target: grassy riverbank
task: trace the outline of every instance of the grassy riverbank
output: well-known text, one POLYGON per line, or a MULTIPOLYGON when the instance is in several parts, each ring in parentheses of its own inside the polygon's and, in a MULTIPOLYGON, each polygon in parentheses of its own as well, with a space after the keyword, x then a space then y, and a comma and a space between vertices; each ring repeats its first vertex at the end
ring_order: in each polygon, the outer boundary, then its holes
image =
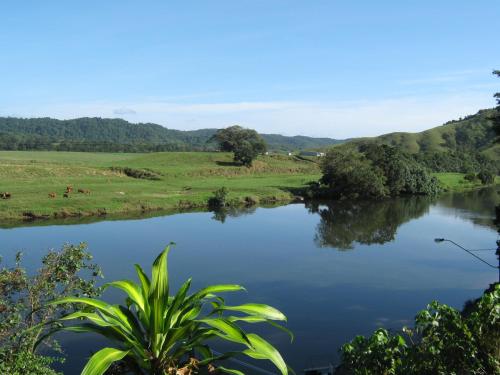
MULTIPOLYGON (((103 215, 137 214, 158 210, 175 210, 205 207, 214 190, 224 186, 230 191, 228 199, 238 203, 251 202, 260 203, 281 201, 285 202, 293 198, 293 192, 303 187, 310 181, 317 180, 320 176, 318 165, 313 161, 292 156, 273 155, 259 157, 251 168, 234 165, 230 153, 176 152, 139 154, 133 153, 24 152, 18 151, 0 151, 0 192, 12 193, 11 199, 0 199, 0 220, 15 220, 41 217, 56 218, 103 215), (69 184, 74 190, 66 199, 62 195, 69 184), (77 193, 78 189, 90 190, 90 194, 77 193), (48 196, 51 192, 56 193, 55 199, 48 196)), ((464 180, 464 175, 457 173, 437 173, 436 176, 447 191, 460 191, 481 187, 480 182, 472 183, 464 180)))
MULTIPOLYGON (((484 187, 479 180, 473 181, 468 181, 464 179, 465 174, 461 173, 434 173, 433 175, 438 178, 442 187, 447 191, 452 191, 457 192, 480 188, 484 187)), ((500 184, 500 178, 497 176, 495 179, 495 184, 500 184)))
POLYGON ((118 153, 28 152, 1 151, 0 156, 0 192, 10 192, 13 198, 0 201, 0 220, 19 219, 34 217, 65 217, 128 213, 185 208, 204 207, 213 191, 223 186, 229 190, 229 200, 244 202, 246 198, 256 202, 286 201, 293 198, 292 190, 305 186, 307 182, 318 179, 320 174, 317 164, 293 157, 276 155, 259 157, 250 169, 232 164, 232 155, 227 153, 198 153, 180 152, 137 154, 118 153), (69 184, 75 190, 66 199, 62 195, 69 184), (90 194, 77 193, 78 189, 90 190, 90 194), (57 193, 55 198, 48 197, 51 192, 57 193), (143 176, 136 179, 130 175, 143 176))

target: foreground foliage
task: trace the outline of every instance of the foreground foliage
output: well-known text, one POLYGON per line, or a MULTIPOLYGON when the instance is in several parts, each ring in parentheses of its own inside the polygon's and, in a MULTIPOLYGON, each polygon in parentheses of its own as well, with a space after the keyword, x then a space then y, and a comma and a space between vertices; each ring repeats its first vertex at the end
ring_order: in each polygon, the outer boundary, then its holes
MULTIPOLYGON (((261 337, 252 333, 246 333, 239 327, 238 322, 253 323, 268 323, 291 334, 287 329, 274 322, 283 321, 287 318, 279 311, 268 305, 250 303, 237 306, 230 306, 216 293, 240 291, 245 289, 238 285, 212 285, 192 294, 188 294, 191 283, 191 278, 183 284, 175 295, 169 295, 167 260, 169 246, 154 260, 150 279, 139 265, 135 265, 139 284, 129 280, 114 281, 105 286, 121 289, 127 294, 126 306, 112 305, 98 299, 70 297, 63 298, 53 302, 52 306, 58 304, 78 303, 82 305, 82 309, 67 316, 61 320, 83 320, 82 324, 64 328, 74 332, 94 332, 106 337, 115 343, 116 347, 103 348, 92 356, 83 370, 82 375, 102 374, 115 362, 123 360, 128 366, 128 370, 140 374, 195 374, 202 368, 212 369, 216 362, 238 355, 244 355, 254 359, 269 360, 279 369, 280 373, 286 375, 289 370, 280 354, 273 346, 261 337), (219 339, 237 344, 241 349, 220 354, 213 351, 207 342, 213 339, 219 339)), ((233 374, 243 374, 239 371, 218 366, 218 370, 233 374)))
POLYGON ((375 374, 500 374, 500 287, 498 283, 480 299, 467 308, 466 312, 462 313, 448 306, 435 301, 429 304, 426 309, 418 313, 415 319, 415 327, 411 329, 403 329, 404 334, 392 334, 384 329, 379 329, 369 338, 358 336, 341 348, 342 363, 337 372, 359 375, 375 374))
POLYGON ((55 359, 37 355, 37 349, 43 346, 58 350, 57 342, 50 338, 50 334, 61 326, 55 320, 74 310, 75 304, 66 304, 60 308, 50 305, 49 302, 64 296, 79 296, 94 297, 99 294, 99 289, 95 287, 96 278, 100 276, 100 271, 98 267, 90 262, 92 257, 86 250, 86 244, 81 244, 76 246, 66 245, 59 251, 50 251, 42 260, 42 267, 31 277, 21 265, 22 254, 18 253, 14 267, 4 267, 0 269, 0 374, 56 374, 49 366, 55 359))

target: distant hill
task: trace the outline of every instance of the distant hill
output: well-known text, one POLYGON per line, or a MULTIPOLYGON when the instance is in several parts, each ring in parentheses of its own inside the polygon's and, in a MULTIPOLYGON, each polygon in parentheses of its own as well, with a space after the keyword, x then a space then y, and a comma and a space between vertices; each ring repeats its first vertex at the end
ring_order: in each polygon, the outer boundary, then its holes
POLYGON ((358 144, 374 142, 380 144, 385 144, 393 146, 399 146, 405 151, 413 154, 447 152, 476 152, 489 157, 495 160, 500 160, 500 145, 495 143, 496 137, 491 119, 495 112, 494 108, 493 109, 481 110, 477 113, 458 120, 450 121, 442 125, 422 132, 416 133, 399 132, 387 134, 371 138, 359 138, 353 140, 347 144, 358 144))
MULTIPOLYGON (((91 118, 80 118, 69 120, 60 120, 49 118, 28 118, 0 117, 0 150, 53 150, 76 151, 126 151, 131 152, 214 150, 217 145, 207 142, 218 129, 203 129, 192 131, 184 131, 169 129, 157 124, 147 123, 134 124, 121 119, 91 118)), ((299 150, 329 146, 344 142, 336 139, 299 136, 290 137, 274 134, 262 134, 271 150, 299 150)))

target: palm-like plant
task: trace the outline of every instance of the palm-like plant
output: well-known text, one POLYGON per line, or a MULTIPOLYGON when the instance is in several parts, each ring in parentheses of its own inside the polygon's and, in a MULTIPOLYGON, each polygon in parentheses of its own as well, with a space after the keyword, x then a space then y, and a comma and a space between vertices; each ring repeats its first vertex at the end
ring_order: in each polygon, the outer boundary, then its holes
MULTIPOLYGON (((224 299, 215 293, 245 290, 241 285, 212 285, 192 294, 188 294, 192 279, 187 280, 173 297, 169 295, 167 261, 170 245, 154 261, 150 280, 139 265, 135 265, 140 284, 127 280, 122 280, 109 283, 105 286, 119 288, 127 294, 126 306, 112 305, 97 299, 73 297, 60 298, 52 304, 80 303, 84 306, 81 310, 65 316, 62 320, 80 319, 85 321, 81 324, 63 328, 74 332, 93 332, 105 336, 118 344, 116 348, 103 348, 91 357, 83 370, 82 375, 101 375, 116 361, 125 360, 132 364, 136 371, 141 374, 167 375, 174 374, 195 374, 197 368, 210 367, 215 363, 233 356, 242 354, 255 359, 271 360, 283 375, 288 375, 288 368, 278 350, 261 337, 253 333, 246 333, 238 326, 237 322, 257 323, 266 322, 289 333, 293 341, 293 335, 284 327, 274 321, 286 321, 286 316, 272 306, 250 303, 237 306, 226 306, 224 299), (239 344, 239 350, 216 355, 207 344, 207 340, 216 338, 239 344)), ((233 374, 243 374, 239 371, 218 366, 218 370, 233 374)))

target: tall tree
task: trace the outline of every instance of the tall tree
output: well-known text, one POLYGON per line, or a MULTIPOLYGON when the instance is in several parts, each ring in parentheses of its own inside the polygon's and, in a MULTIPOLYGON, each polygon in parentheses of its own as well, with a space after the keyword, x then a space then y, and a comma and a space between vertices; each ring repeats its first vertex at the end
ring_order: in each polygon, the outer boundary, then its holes
MULTIPOLYGON (((497 103, 496 112, 493 118, 494 126, 495 131, 498 137, 500 137, 500 92, 494 93, 494 97, 496 98, 497 103)), ((499 78, 500 76, 500 70, 495 70, 494 69, 493 74, 498 76, 499 78)), ((500 138, 498 138, 496 142, 500 142, 500 138)))
POLYGON ((266 148, 266 145, 264 140, 255 130, 243 128, 237 125, 222 129, 221 129, 211 138, 219 144, 221 151, 234 152, 234 161, 247 166, 251 165, 253 160, 261 153, 265 152, 266 148))

